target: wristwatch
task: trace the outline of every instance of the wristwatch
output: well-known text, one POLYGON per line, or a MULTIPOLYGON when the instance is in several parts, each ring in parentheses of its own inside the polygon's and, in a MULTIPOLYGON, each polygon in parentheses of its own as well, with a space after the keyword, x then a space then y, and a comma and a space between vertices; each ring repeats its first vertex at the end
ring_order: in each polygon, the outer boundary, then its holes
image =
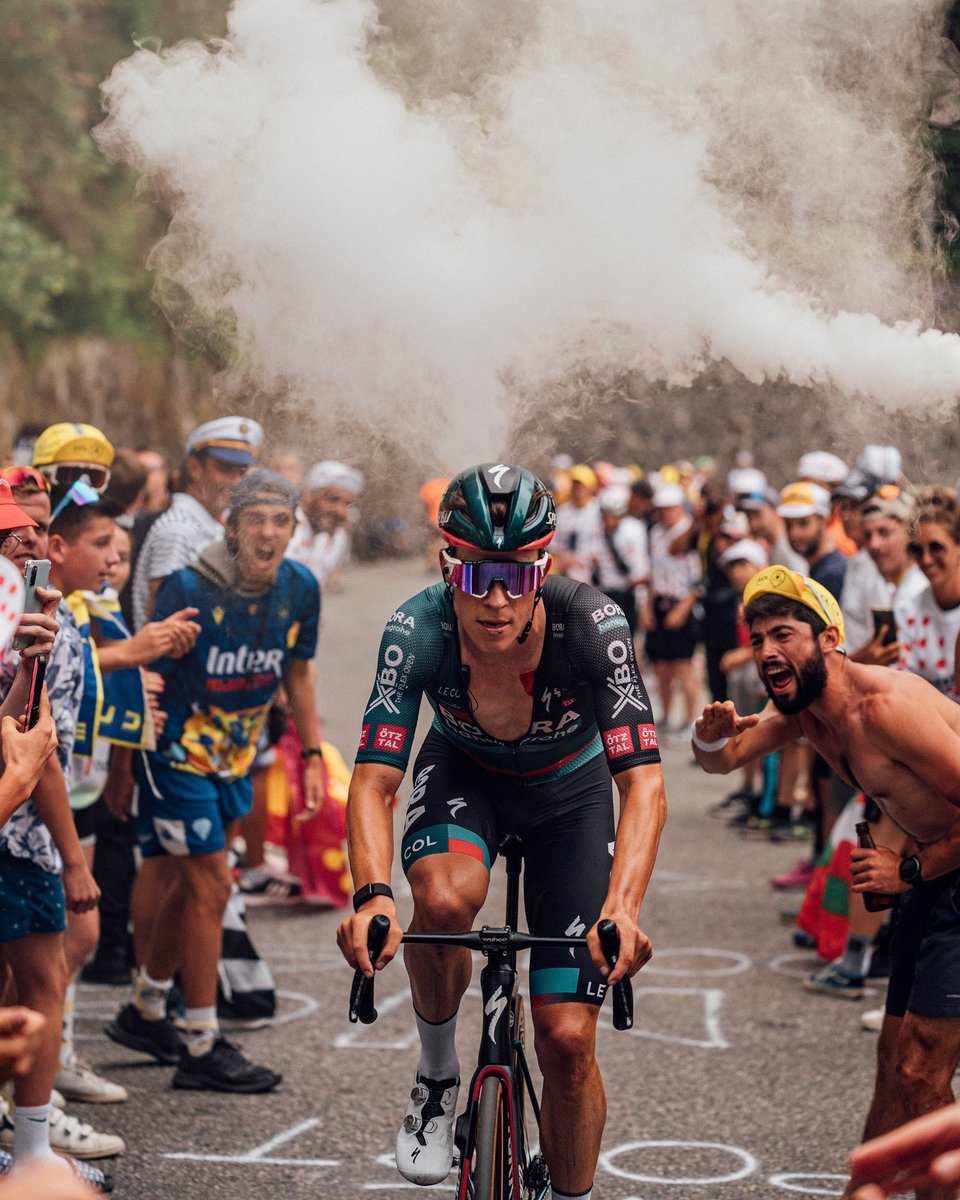
POLYGON ((899 876, 901 880, 911 886, 914 886, 922 881, 922 869, 920 859, 916 854, 902 859, 899 868, 899 876))
POLYGON ((321 747, 311 747, 301 749, 301 759, 305 761, 309 760, 312 757, 323 759, 323 752, 321 747))
POLYGON ((358 912, 363 905, 376 896, 386 896, 392 900, 394 898, 392 890, 387 884, 374 882, 366 884, 354 893, 352 902, 354 911, 358 912))

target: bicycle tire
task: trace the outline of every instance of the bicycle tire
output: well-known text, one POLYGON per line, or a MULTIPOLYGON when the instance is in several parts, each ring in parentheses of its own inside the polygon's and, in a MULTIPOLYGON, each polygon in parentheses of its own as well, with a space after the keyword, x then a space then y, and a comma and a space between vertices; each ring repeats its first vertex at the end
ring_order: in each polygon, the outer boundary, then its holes
POLYGON ((490 1075, 482 1081, 479 1100, 472 1181, 472 1195, 475 1200, 515 1200, 510 1173, 508 1092, 503 1082, 497 1075, 490 1075))

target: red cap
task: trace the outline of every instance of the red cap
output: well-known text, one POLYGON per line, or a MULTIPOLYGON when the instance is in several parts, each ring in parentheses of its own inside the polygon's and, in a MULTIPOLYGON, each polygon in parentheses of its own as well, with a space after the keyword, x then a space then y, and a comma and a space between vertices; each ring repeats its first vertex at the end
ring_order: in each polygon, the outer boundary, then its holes
POLYGON ((35 527, 39 524, 15 504, 9 482, 0 475, 0 531, 6 531, 22 527, 35 527))

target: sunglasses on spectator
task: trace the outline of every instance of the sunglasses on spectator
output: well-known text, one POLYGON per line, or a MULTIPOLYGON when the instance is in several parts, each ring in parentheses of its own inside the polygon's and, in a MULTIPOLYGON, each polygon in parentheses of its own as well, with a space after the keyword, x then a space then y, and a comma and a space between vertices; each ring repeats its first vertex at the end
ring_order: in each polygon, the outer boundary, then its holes
POLYGON ((518 599, 536 590, 541 586, 549 568, 550 555, 544 554, 534 562, 520 562, 508 560, 486 560, 467 562, 455 558, 445 550, 442 552, 444 580, 458 590, 476 598, 485 597, 495 583, 501 583, 510 599, 518 599))
POLYGON ((32 467, 20 466, 11 466, 3 468, 0 474, 5 479, 12 489, 27 488, 39 490, 49 493, 51 485, 47 478, 39 471, 32 467))
POLYGON ((110 480, 110 469, 100 465, 81 463, 54 463, 44 466, 43 472, 52 487, 59 489, 68 487, 77 482, 82 480, 100 494, 104 491, 110 480))
POLYGON ((926 551, 932 556, 937 557, 945 555, 949 548, 946 544, 936 541, 932 541, 928 543, 914 542, 908 543, 907 550, 909 555, 916 559, 921 559, 926 551))

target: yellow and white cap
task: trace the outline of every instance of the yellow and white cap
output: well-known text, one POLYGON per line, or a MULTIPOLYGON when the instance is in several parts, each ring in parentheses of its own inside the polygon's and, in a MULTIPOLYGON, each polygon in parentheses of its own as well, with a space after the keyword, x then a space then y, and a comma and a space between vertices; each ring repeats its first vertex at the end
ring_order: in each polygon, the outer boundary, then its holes
POLYGON ((743 604, 746 609, 752 600, 761 595, 778 595, 802 604, 813 612, 828 625, 836 627, 839 633, 838 647, 842 645, 845 639, 844 621, 840 605, 830 591, 812 579, 795 572, 781 565, 775 564, 760 571, 751 578, 743 592, 743 604))
POLYGON ((225 416, 204 423, 193 430, 187 439, 185 448, 188 455, 204 452, 222 462, 237 465, 253 466, 258 462, 263 442, 263 430, 260 424, 253 419, 239 416, 225 416))
POLYGON ((87 424, 64 422, 49 426, 41 433, 34 446, 33 464, 36 468, 61 463, 77 463, 90 464, 109 468, 114 458, 114 447, 97 427, 87 424))

